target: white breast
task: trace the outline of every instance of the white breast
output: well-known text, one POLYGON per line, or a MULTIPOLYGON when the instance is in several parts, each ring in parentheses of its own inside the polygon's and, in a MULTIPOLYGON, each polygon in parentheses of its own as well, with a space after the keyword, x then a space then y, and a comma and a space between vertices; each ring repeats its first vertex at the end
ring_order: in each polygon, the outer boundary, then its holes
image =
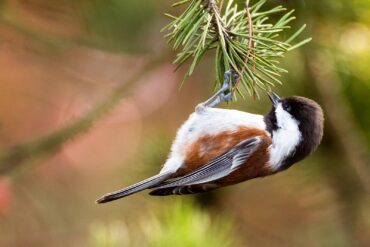
POLYGON ((283 109, 280 103, 275 110, 276 114, 277 124, 279 128, 275 131, 273 131, 272 145, 269 148, 270 155, 270 159, 269 164, 273 171, 279 170, 278 169, 284 160, 284 159, 293 153, 300 142, 302 137, 301 138, 301 133, 299 129, 299 123, 287 112, 283 110, 283 109))
POLYGON ((262 115, 257 115, 235 110, 222 109, 216 108, 206 108, 202 110, 192 113, 189 118, 180 128, 172 145, 169 157, 162 169, 161 172, 174 171, 181 167, 185 159, 185 152, 188 145, 189 145, 202 136, 207 135, 213 135, 225 131, 236 131, 241 125, 254 128, 267 129, 262 115))

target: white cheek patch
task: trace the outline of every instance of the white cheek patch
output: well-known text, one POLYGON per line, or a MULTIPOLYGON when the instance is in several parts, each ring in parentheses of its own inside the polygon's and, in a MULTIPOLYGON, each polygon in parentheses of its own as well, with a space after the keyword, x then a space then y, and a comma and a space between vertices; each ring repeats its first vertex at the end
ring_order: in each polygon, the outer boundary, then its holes
POLYGON ((272 144, 269 149, 270 151, 270 164, 271 168, 275 171, 280 167, 285 158, 293 153, 300 142, 302 137, 301 138, 301 133, 299 129, 299 122, 293 118, 290 114, 283 109, 281 103, 279 103, 275 110, 278 129, 273 131, 273 135, 272 144))

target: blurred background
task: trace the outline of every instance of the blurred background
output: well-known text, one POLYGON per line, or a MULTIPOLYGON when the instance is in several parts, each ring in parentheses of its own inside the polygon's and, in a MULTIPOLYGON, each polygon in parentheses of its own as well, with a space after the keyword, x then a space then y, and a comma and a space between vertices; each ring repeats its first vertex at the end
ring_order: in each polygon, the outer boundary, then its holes
MULTIPOLYGON (((296 11, 295 29, 304 23, 309 25, 302 38, 312 36, 313 42, 289 54, 282 62, 289 71, 284 77, 285 85, 276 87, 276 92, 282 96, 297 94, 315 99, 323 106, 326 116, 325 137, 318 151, 307 159, 283 173, 197 196, 177 197, 151 197, 143 193, 109 204, 97 205, 93 202, 103 194, 140 180, 157 172, 165 159, 177 129, 193 110, 195 105, 211 95, 214 77, 212 56, 207 57, 180 91, 179 85, 185 70, 175 71, 171 64, 175 54, 169 48, 160 30, 168 21, 163 12, 177 13, 182 9, 171 9, 172 1, 101 0, 1 0, 0 5, 0 246, 121 246, 186 247, 297 246, 370 246, 370 148, 370 0, 337 1, 282 0, 268 1, 267 5, 273 6, 281 4, 296 11)), ((259 102, 249 98, 222 107, 238 109, 256 113, 266 113, 271 106, 264 95, 259 102)))

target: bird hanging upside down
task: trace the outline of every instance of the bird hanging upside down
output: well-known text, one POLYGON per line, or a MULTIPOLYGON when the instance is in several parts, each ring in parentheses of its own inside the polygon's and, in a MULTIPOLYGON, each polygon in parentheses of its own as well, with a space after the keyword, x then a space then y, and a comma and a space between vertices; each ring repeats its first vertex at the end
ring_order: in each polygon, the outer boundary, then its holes
POLYGON ((273 105, 271 111, 264 116, 235 110, 212 108, 222 102, 231 100, 232 96, 231 88, 237 79, 237 75, 228 70, 225 74, 223 85, 220 90, 208 100, 198 105, 188 119, 178 131, 167 160, 159 173, 154 176, 123 189, 105 195, 96 201, 99 203, 104 203, 122 198, 146 189, 151 189, 150 195, 161 196, 177 194, 178 195, 200 193, 235 184, 251 179, 271 175, 284 170, 303 159, 313 152, 320 143, 323 135, 323 124, 324 120, 322 108, 314 101, 303 97, 295 96, 280 99, 274 92, 268 93, 273 105))

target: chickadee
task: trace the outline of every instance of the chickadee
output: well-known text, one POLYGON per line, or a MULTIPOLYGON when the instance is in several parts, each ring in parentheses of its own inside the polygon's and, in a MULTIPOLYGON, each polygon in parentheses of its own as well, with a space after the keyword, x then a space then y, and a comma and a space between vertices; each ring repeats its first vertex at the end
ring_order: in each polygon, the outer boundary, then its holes
POLYGON ((146 189, 152 189, 150 195, 158 196, 191 194, 204 192, 231 185, 255 178, 271 175, 286 169, 305 158, 315 150, 322 140, 324 119, 322 108, 314 101, 303 97, 295 96, 280 99, 274 92, 268 93, 273 105, 271 111, 264 116, 235 110, 212 108, 219 103, 230 100, 232 96, 230 88, 237 78, 235 74, 229 71, 225 75, 224 83, 220 90, 207 101, 198 105, 189 118, 178 131, 167 160, 158 174, 128 187, 105 195, 96 201, 99 203, 104 203, 122 198, 146 189))

